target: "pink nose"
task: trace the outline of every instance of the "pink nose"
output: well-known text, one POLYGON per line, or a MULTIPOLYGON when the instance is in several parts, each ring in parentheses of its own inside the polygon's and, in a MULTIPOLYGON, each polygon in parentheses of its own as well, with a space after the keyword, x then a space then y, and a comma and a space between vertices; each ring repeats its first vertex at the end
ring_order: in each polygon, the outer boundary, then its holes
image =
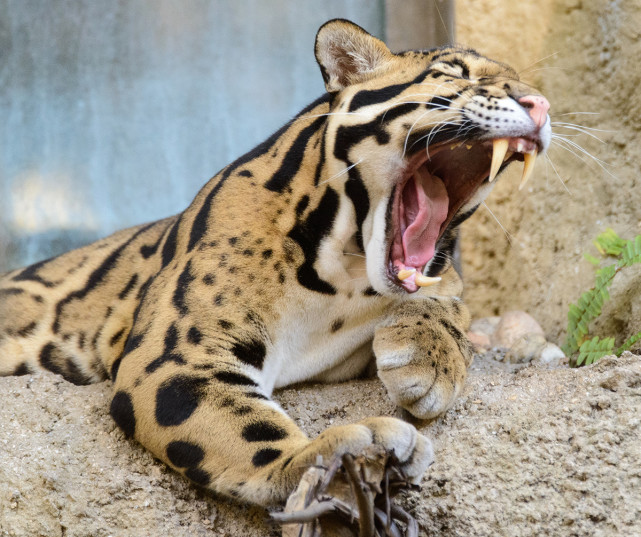
POLYGON ((527 109, 528 109, 530 116, 538 128, 540 128, 545 124, 550 104, 545 97, 538 95, 528 95, 519 99, 519 103, 527 109))

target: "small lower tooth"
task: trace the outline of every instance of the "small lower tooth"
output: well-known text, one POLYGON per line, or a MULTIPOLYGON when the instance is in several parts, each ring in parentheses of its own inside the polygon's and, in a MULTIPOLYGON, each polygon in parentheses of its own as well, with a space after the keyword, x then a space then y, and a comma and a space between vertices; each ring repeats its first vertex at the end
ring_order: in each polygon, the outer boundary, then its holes
POLYGON ((404 280, 408 278, 417 271, 415 270, 417 269, 403 269, 398 272, 397 276, 399 280, 404 280))
POLYGON ((429 277, 419 273, 415 278, 415 282, 418 286, 423 287, 427 287, 438 283, 441 281, 441 277, 429 277))

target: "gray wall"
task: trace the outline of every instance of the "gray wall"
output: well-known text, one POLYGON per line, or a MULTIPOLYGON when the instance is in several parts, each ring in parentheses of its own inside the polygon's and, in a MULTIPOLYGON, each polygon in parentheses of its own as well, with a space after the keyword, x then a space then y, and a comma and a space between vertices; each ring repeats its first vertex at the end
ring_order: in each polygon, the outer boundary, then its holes
MULTIPOLYGON (((202 185, 224 165, 253 147, 323 92, 322 80, 313 56, 313 40, 318 26, 333 17, 349 18, 380 37, 385 37, 386 12, 397 9, 399 1, 343 0, 0 0, 0 271, 20 266, 86 243, 122 227, 153 220, 182 211, 202 185)), ((404 0, 409 5, 433 2, 404 0)))

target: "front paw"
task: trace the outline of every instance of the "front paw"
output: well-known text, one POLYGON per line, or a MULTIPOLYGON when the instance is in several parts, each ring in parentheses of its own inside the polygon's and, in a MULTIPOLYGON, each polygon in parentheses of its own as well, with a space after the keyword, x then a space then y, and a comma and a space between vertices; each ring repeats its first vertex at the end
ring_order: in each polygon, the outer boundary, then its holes
POLYGON ((395 309, 376 331, 373 345, 379 376, 386 387, 392 400, 418 418, 425 419, 436 417, 450 407, 460 392, 465 380, 467 369, 473 358, 472 347, 465 334, 470 318, 467 309, 458 299, 442 298, 429 298, 403 304, 395 309))

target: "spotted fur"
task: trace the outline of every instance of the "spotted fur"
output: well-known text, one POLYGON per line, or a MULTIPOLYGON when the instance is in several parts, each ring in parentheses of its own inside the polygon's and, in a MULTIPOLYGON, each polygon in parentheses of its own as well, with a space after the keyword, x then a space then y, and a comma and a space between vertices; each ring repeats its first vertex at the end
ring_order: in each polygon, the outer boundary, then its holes
MULTIPOLYGON (((534 125, 521 96, 534 94, 509 67, 484 58, 474 51, 451 47, 393 55, 383 43, 348 21, 334 20, 319 29, 315 50, 328 92, 249 153, 227 166, 204 186, 187 209, 174 217, 122 231, 90 245, 2 276, 0 280, 0 375, 24 375, 43 368, 79 385, 110 379, 114 390, 110 414, 127 437, 134 438, 195 484, 251 502, 268 504, 282 500, 318 454, 357 453, 373 441, 395 451, 409 476, 418 480, 433 458, 430 443, 411 424, 389 417, 370 418, 356 424, 330 428, 311 441, 270 397, 275 388, 310 379, 331 382, 361 375, 373 358, 392 399, 420 418, 434 417, 447 409, 461 389, 472 355, 465 334, 470 317, 460 299, 462 285, 450 262, 460 222, 470 216, 492 187, 487 180, 455 187, 461 191, 445 223, 424 274, 443 277, 438 284, 411 293, 395 280, 390 255, 394 203, 414 156, 442 143, 491 140, 503 136, 528 136, 544 148, 549 129, 534 125)), ((465 158, 454 148, 451 155, 430 161, 450 174, 448 162, 465 158)), ((489 170, 489 159, 480 145, 471 151, 489 170)))

